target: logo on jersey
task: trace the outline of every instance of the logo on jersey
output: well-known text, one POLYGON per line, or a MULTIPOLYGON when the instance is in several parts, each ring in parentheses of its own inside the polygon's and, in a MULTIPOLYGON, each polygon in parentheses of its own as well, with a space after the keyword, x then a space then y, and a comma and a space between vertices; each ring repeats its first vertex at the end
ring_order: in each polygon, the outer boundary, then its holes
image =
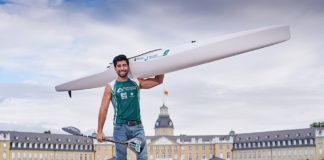
POLYGON ((117 93, 120 93, 124 91, 122 88, 119 88, 117 91, 117 93))
POLYGON ((121 99, 127 99, 127 93, 121 93, 121 99))

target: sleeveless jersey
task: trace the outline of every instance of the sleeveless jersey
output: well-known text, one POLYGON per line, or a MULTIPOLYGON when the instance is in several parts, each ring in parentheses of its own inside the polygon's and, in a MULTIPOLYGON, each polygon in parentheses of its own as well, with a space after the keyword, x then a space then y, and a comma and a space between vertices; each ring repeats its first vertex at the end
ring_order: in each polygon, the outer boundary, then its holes
POLYGON ((128 81, 122 82, 115 80, 113 84, 111 85, 112 91, 112 96, 111 100, 114 107, 115 112, 114 115, 114 124, 126 124, 128 120, 129 122, 130 120, 135 121, 141 121, 140 108, 139 101, 140 91, 138 81, 136 82, 130 79, 126 80, 128 81))

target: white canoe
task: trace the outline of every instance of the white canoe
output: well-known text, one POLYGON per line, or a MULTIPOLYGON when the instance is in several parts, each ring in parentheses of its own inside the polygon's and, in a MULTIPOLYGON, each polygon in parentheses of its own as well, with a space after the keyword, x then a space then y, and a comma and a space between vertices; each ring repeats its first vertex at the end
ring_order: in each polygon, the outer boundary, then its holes
MULTIPOLYGON (((148 52, 135 57, 129 58, 130 66, 130 71, 129 76, 135 78, 144 78, 167 73, 191 67, 210 62, 232 56, 258 49, 279 43, 288 40, 290 37, 289 26, 282 25, 278 26, 273 26, 240 32, 218 37, 203 41, 199 41, 172 48, 164 49, 159 49, 148 52)), ((117 75, 115 72, 113 64, 110 64, 106 71, 62 84, 55 87, 56 91, 67 91, 80 90, 101 87, 116 79, 117 75)))

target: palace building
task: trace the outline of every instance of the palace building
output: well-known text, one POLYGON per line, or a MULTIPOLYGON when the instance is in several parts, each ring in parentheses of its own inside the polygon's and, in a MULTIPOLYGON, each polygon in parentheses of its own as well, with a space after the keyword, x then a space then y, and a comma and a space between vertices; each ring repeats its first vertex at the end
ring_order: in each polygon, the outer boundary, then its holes
MULTIPOLYGON (((263 132, 245 133, 237 134, 231 130, 228 135, 174 135, 175 126, 168 112, 168 107, 163 104, 160 108, 160 112, 154 126, 155 132, 155 136, 147 136, 147 142, 148 156, 149 160, 324 160, 324 128, 311 128, 263 132)), ((115 154, 115 149, 114 144, 109 142, 99 143, 95 140, 85 137, 59 134, 37 133, 9 131, 0 131, 0 160, 102 160, 113 159, 115 154)), ((127 160, 136 160, 136 155, 132 151, 128 150, 127 160)))
POLYGON ((239 134, 235 136, 234 143, 233 156, 234 154, 234 160, 245 160, 249 159, 256 160, 317 160, 324 160, 323 148, 324 136, 324 128, 307 128, 305 129, 300 129, 277 131, 261 132, 253 133, 239 134))
POLYGON ((58 134, 42 133, 19 132, 13 131, 0 131, 0 160, 94 160, 94 152, 93 140, 90 138, 78 136, 58 134))
MULTIPOLYGON (((248 133, 236 134, 233 130, 227 135, 174 135, 174 124, 168 112, 168 107, 163 104, 160 108, 160 113, 154 127, 155 131, 155 136, 147 136, 148 156, 150 160, 324 160, 324 155, 323 151, 324 145, 324 128, 312 128, 288 130, 248 133)), ((96 160, 113 159, 114 153, 114 145, 111 143, 97 143, 95 140, 96 160)), ((129 150, 128 153, 128 159, 132 160, 136 160, 136 155, 129 150)))

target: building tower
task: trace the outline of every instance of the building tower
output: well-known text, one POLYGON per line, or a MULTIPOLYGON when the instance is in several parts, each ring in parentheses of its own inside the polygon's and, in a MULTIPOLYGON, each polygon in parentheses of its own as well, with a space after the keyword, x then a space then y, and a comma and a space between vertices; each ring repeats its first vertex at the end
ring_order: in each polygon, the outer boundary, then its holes
POLYGON ((163 102, 163 104, 160 108, 160 113, 158 119, 156 121, 154 129, 155 129, 155 136, 173 136, 174 134, 174 126, 172 121, 168 113, 168 108, 163 102))

